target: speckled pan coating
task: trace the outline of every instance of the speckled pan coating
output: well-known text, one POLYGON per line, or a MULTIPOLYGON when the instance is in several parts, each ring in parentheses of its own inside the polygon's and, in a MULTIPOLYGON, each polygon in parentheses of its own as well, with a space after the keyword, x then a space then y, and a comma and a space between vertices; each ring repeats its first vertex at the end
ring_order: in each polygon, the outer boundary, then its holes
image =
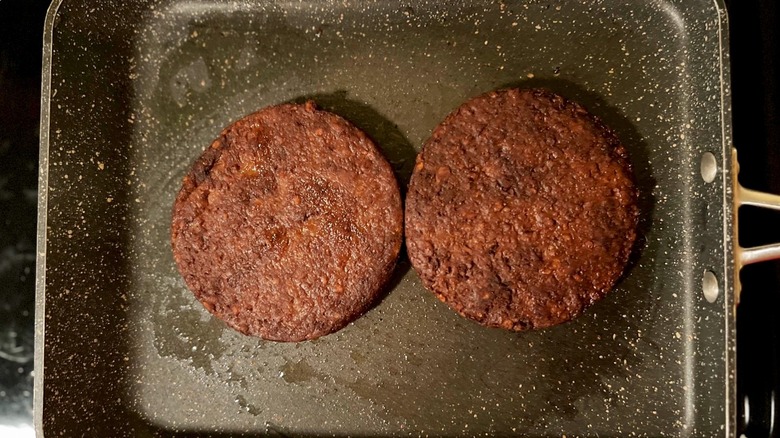
POLYGON ((360 315, 376 298, 392 272, 402 241, 402 212, 399 190, 391 169, 371 140, 361 131, 337 115, 316 109, 312 101, 302 105, 286 104, 266 108, 229 125, 195 163, 185 178, 173 208, 172 241, 175 260, 186 283, 204 307, 241 333, 279 341, 298 341, 316 338, 340 329, 360 315))
POLYGON ((727 13, 720 0, 598 1, 474 1, 288 2, 55 0, 47 22, 44 53, 36 313, 35 402, 36 434, 46 436, 463 436, 733 437, 737 429, 731 189, 731 128, 727 13), (521 332, 482 329, 434 298, 402 256, 387 297, 346 329, 309 343, 270 342, 238 333, 211 316, 188 289, 177 270, 170 247, 171 206, 189 166, 222 128, 265 105, 308 98, 348 119, 376 141, 405 187, 418 151, 438 124, 469 96, 511 86, 545 87, 580 103, 612 128, 627 148, 640 192, 641 220, 633 265, 613 291, 574 321, 548 329, 521 332), (701 179, 699 159, 705 151, 716 154, 719 173, 711 184, 701 179), (702 272, 714 271, 721 290, 713 304, 702 297, 702 272))
POLYGON ((435 130, 418 157, 406 201, 406 227, 408 255, 426 287, 462 315, 488 326, 517 330, 548 327, 572 319, 609 292, 622 272, 634 242, 638 217, 637 194, 627 154, 617 137, 601 122, 576 103, 543 89, 508 89, 480 95, 457 108, 435 130))

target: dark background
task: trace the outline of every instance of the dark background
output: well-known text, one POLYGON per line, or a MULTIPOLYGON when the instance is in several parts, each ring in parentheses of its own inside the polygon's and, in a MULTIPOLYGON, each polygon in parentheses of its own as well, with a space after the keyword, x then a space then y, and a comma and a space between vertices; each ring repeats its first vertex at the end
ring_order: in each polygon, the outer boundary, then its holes
MULTIPOLYGON (((43 22, 49 0, 0 0, 0 436, 32 436, 33 339, 37 177, 42 43, 43 22)), ((742 185, 758 190, 780 193, 780 119, 778 114, 780 71, 780 19, 777 0, 726 0, 729 11, 734 141, 740 156, 742 185)), ((747 266, 742 273, 743 286, 742 301, 738 309, 738 399, 740 431, 749 438, 780 437, 780 431, 776 419, 780 418, 780 403, 772 402, 780 387, 778 383, 780 319, 780 261, 747 266)), ((743 247, 780 241, 780 213, 745 208, 742 212, 740 233, 743 247)))
POLYGON ((33 343, 37 184, 39 113, 43 19, 49 2, 45 0, 0 0, 0 438, 32 437, 33 343))
MULTIPOLYGON (((748 188, 780 194, 780 96, 778 86, 780 82, 780 31, 779 1, 773 0, 733 0, 726 2, 729 9, 732 81, 732 99, 734 143, 739 152, 741 170, 740 182, 748 188)), ((738 401, 741 429, 747 437, 780 437, 780 404, 777 396, 780 385, 778 379, 780 338, 780 262, 768 262, 745 267, 742 272, 743 292, 737 315, 737 337, 738 401)), ((740 220, 740 237, 742 246, 751 246, 780 241, 780 213, 747 208, 742 209, 740 220)))

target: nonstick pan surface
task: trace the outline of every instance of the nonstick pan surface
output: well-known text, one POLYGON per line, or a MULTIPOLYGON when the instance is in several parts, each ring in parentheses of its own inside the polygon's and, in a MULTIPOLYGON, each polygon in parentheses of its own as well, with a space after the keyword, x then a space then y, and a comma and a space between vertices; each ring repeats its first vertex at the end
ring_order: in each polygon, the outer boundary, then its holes
POLYGON ((235 435, 330 436, 728 436, 734 432, 734 314, 729 101, 725 12, 718 1, 481 1, 443 2, 142 0, 133 2, 59 0, 51 7, 46 28, 41 146, 36 384, 37 430, 44 436, 231 436, 235 435), (403 256, 386 297, 363 317, 336 334, 298 344, 273 343, 242 336, 208 314, 186 288, 174 266, 169 241, 171 205, 186 169, 226 124, 265 105, 310 99, 350 120, 379 142, 405 187, 417 152, 436 124, 469 97, 506 86, 545 87, 581 103, 613 128, 628 148, 641 192, 641 235, 627 273, 612 293, 575 321, 546 330, 517 333, 485 328, 461 318, 426 291, 403 256))

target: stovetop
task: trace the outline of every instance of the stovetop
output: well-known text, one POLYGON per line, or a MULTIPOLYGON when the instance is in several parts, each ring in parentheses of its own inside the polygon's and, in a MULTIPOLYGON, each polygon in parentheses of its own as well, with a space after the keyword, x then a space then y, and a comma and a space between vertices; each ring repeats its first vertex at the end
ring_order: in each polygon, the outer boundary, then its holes
MULTIPOLYGON (((34 437, 32 425, 34 291, 39 111, 43 20, 49 0, 0 0, 0 437, 34 437)), ((753 189, 780 193, 780 80, 780 31, 779 2, 772 0, 726 1, 729 10, 731 46, 734 142, 740 152, 742 185, 753 189)), ((780 406, 774 398, 780 388, 778 372, 780 361, 780 318, 774 317, 780 310, 780 261, 747 266, 743 272, 743 291, 738 313, 738 400, 740 432, 749 438, 780 436, 778 425, 780 406)), ((780 241, 780 213, 745 209, 740 221, 742 244, 748 246, 780 241)))

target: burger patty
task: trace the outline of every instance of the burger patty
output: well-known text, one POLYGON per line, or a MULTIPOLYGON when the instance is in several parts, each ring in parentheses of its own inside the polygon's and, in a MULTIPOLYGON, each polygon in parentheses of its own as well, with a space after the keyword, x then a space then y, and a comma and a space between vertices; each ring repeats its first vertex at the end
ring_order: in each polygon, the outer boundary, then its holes
POLYGON ((172 211, 172 244, 174 259, 185 282, 204 307, 239 332, 277 341, 297 341, 316 338, 340 329, 363 313, 376 299, 391 274, 401 247, 403 215, 399 189, 390 166, 372 141, 363 132, 339 116, 316 108, 311 101, 303 105, 289 104, 267 107, 228 126, 196 161, 184 179, 172 211))
POLYGON ((612 289, 626 266, 635 238, 638 219, 637 191, 625 147, 608 127, 578 104, 543 89, 507 89, 480 95, 457 108, 436 128, 417 159, 406 200, 406 231, 409 259, 426 287, 460 314, 487 326, 516 330, 547 327, 573 319, 612 289))

